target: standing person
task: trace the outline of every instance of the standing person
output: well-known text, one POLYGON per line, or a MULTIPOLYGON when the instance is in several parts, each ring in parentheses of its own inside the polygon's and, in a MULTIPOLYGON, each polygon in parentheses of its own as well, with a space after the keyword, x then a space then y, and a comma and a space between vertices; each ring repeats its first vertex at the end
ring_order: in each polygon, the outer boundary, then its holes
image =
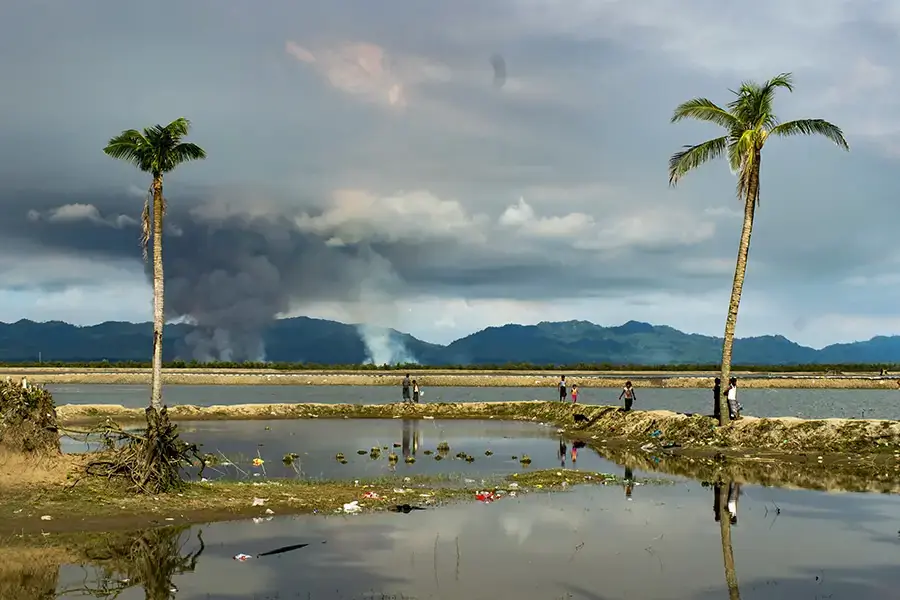
POLYGON ((624 406, 625 406, 624 411, 630 411, 636 398, 634 389, 631 381, 626 381, 625 385, 619 397, 620 402, 624 398, 625 401, 624 406))
POLYGON ((564 438, 560 437, 559 441, 559 445, 557 457, 560 459, 560 464, 564 469, 567 456, 567 452, 568 450, 564 438))
POLYGON ((727 397, 730 415, 731 420, 737 419, 739 415, 739 406, 737 398, 737 379, 734 377, 730 377, 729 384, 727 391, 727 397))
POLYGON ((578 391, 578 387, 575 383, 572 387, 572 402, 573 404, 577 403, 578 391))
POLYGON ((416 380, 412 380, 413 390, 413 403, 419 403, 420 394, 420 390, 416 380))
POLYGON ((714 407, 713 415, 717 420, 720 416, 721 412, 720 408, 721 386, 721 379, 717 377, 715 380, 713 389, 714 407))
POLYGON ((561 402, 566 400, 567 394, 565 375, 562 375, 560 380, 558 384, 559 392, 559 398, 561 402))
POLYGON ((411 383, 410 379, 410 375, 407 373, 405 377, 402 381, 402 396, 403 402, 410 402, 410 387, 411 383))

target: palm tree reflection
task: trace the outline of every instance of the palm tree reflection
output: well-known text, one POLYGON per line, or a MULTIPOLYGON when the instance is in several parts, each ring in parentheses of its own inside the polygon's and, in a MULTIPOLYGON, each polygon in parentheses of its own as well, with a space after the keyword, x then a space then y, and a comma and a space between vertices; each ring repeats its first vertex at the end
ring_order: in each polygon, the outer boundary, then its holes
POLYGON ((421 441, 421 433, 419 429, 419 421, 414 419, 402 419, 402 454, 404 458, 411 456, 415 456, 421 441))
POLYGON ((738 517, 737 515, 738 499, 740 495, 740 484, 729 481, 728 485, 716 482, 713 487, 714 499, 713 511, 715 520, 719 523, 720 529, 726 582, 729 592, 729 600, 740 600, 740 595, 737 577, 735 569, 734 557, 731 536, 731 526, 737 524, 738 517))

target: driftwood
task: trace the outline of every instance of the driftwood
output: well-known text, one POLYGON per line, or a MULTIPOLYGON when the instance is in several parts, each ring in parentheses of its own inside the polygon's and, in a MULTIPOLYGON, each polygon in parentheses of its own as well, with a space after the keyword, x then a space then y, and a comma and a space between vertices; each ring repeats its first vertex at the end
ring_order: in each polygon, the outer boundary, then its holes
POLYGON ((92 433, 100 433, 107 448, 99 454, 98 458, 89 462, 85 469, 87 474, 126 482, 129 488, 139 493, 154 494, 169 492, 182 488, 185 483, 181 472, 187 468, 199 464, 201 475, 207 463, 196 445, 183 442, 179 438, 176 425, 172 424, 165 406, 159 412, 148 406, 146 410, 147 426, 142 436, 128 432, 112 420, 104 423, 92 433))

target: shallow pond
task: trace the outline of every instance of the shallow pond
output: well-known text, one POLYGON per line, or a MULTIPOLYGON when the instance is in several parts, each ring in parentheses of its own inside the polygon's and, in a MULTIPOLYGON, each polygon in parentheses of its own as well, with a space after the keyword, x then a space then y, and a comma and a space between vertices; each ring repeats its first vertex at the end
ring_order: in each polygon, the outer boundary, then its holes
MULTIPOLYGON (((78 598, 74 590, 128 588, 119 598, 145 598, 142 585, 153 591, 145 597, 164 598, 165 591, 182 600, 221 599, 375 599, 390 598, 495 600, 501 598, 528 600, 578 599, 717 600, 730 597, 724 580, 722 531, 714 516, 715 489, 693 482, 683 482, 673 486, 643 486, 635 489, 629 501, 621 487, 580 487, 570 492, 509 497, 490 504, 465 503, 402 514, 386 512, 348 516, 275 517, 264 522, 239 521, 171 531, 169 540, 157 529, 145 546, 135 542, 139 534, 124 535, 122 545, 131 555, 105 572, 93 566, 62 566, 55 581, 62 598, 78 598), (258 556, 270 550, 300 544, 309 546, 279 554, 258 556), (203 541, 204 550, 192 566, 191 557, 203 541), (232 558, 241 552, 253 557, 243 563, 232 558)), ((894 496, 824 493, 744 486, 732 488, 736 520, 729 528, 740 598, 751 600, 839 599, 872 600, 898 597, 900 500, 894 496)), ((94 556, 111 556, 108 547, 94 556)))
MULTIPOLYGON (((565 467, 597 472, 621 473, 621 469, 588 448, 577 449, 571 440, 565 440, 563 448, 555 427, 528 422, 488 420, 323 419, 319 420, 233 421, 181 422, 178 426, 183 440, 200 445, 202 453, 214 455, 220 464, 212 465, 206 474, 207 478, 298 477, 308 479, 369 479, 384 476, 441 475, 471 477, 502 475, 524 470, 565 467), (438 452, 438 446, 442 442, 449 444, 449 452, 438 452), (283 457, 293 453, 297 458, 285 465, 283 457), (458 457, 459 452, 471 455, 473 461, 458 457), (526 467, 520 461, 526 455, 532 460, 526 467), (337 453, 343 453, 346 465, 336 459, 337 453), (253 458, 263 459, 262 465, 253 466, 253 458), (391 453, 397 456, 396 463, 389 459, 391 453)), ((83 442, 64 438, 63 449, 68 452, 82 452, 92 448, 83 442)))
MULTIPOLYGON (((900 419, 900 390, 744 389, 739 394, 746 413, 758 416, 797 416, 809 418, 873 418, 900 419)), ((399 401, 399 388, 378 386, 215 386, 168 385, 164 389, 165 402, 171 406, 188 404, 203 406, 254 403, 337 403, 378 404, 399 401)), ((52 391, 57 404, 119 404, 128 407, 145 407, 149 397, 149 387, 139 385, 52 385, 47 387, 52 391)), ((436 387, 425 389, 424 402, 484 402, 530 400, 555 400, 555 386, 535 388, 436 387)), ((637 409, 665 409, 680 412, 711 412, 712 396, 708 389, 637 389, 637 409)), ((578 401, 589 404, 618 404, 619 389, 583 388, 578 401)))

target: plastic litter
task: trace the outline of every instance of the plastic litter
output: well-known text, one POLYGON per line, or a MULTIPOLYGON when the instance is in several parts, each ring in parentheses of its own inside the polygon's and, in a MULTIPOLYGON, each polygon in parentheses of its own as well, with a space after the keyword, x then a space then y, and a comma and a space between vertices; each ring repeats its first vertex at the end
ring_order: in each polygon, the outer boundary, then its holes
POLYGON ((377 493, 373 491, 369 491, 365 493, 363 497, 367 499, 380 499, 380 495, 377 493))
POLYGON ((501 498, 502 495, 492 492, 481 491, 475 494, 475 499, 483 503, 490 503, 501 498))
POLYGON ((257 498, 253 498, 252 502, 252 506, 263 506, 267 500, 268 499, 257 498))
POLYGON ((361 507, 359 506, 358 501, 355 500, 350 502, 343 505, 343 511, 346 513, 356 513, 361 511, 361 507))
POLYGON ((252 558, 254 558, 250 555, 244 554, 243 553, 239 553, 233 557, 233 559, 239 561, 243 562, 252 558))

